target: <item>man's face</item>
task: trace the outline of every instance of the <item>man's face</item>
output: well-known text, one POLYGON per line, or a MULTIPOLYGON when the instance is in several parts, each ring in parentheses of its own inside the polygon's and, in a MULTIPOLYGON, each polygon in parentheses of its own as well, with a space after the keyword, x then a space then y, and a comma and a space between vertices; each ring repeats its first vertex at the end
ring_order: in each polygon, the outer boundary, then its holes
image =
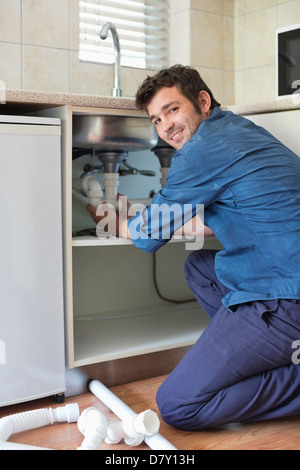
MULTIPOLYGON (((168 88, 166 87, 159 90, 155 95, 148 106, 147 109, 150 120, 156 128, 160 138, 166 142, 177 150, 181 149, 183 145, 193 137, 197 131, 200 124, 210 115, 203 113, 199 114, 191 101, 184 96, 176 86, 168 88)), ((202 110, 200 98, 199 99, 200 106, 202 110)))

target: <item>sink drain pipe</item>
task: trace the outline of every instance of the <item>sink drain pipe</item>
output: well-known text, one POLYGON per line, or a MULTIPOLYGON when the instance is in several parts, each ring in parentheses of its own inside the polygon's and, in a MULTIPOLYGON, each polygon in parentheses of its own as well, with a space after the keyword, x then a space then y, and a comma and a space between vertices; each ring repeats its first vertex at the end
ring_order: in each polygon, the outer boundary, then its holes
POLYGON ((72 189, 74 189, 85 196, 89 198, 89 202, 92 206, 97 207, 101 204, 103 193, 101 186, 97 179, 92 176, 88 175, 88 176, 78 179, 72 179, 72 189))
MULTIPOLYGON (((133 426, 135 420, 137 428, 143 435, 143 441, 153 450, 177 450, 173 445, 157 432, 148 436, 147 428, 150 434, 157 425, 157 424, 153 416, 154 411, 148 410, 143 414, 139 415, 136 413, 127 405, 121 400, 111 391, 98 380, 93 380, 88 383, 89 390, 106 406, 123 422, 128 422, 128 420, 132 420, 133 426), (136 422, 139 416, 140 423, 136 422)), ((120 428, 115 431, 120 433, 120 428)), ((116 424, 116 426, 120 426, 120 424, 116 424)))

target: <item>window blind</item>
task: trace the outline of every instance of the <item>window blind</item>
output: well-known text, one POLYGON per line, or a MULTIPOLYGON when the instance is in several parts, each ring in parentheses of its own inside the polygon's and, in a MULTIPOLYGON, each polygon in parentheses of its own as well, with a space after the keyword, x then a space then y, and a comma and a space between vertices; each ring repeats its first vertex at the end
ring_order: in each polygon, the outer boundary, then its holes
POLYGON ((168 36, 169 0, 80 0, 80 40, 79 59, 83 61, 111 64, 114 60, 113 42, 110 31, 107 40, 100 40, 100 32, 105 22, 112 22, 116 26, 120 41, 121 53, 121 64, 130 67, 159 70, 168 64, 168 36))

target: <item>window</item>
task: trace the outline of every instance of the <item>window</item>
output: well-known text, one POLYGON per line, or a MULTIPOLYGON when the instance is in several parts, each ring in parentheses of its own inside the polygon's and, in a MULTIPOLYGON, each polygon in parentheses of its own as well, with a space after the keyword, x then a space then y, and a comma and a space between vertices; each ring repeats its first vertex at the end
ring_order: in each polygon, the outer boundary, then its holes
POLYGON ((168 34, 169 0, 80 0, 80 45, 79 58, 83 61, 111 64, 114 60, 113 42, 110 31, 107 40, 100 40, 100 32, 105 22, 112 22, 116 26, 120 41, 121 53, 121 65, 145 69, 160 69, 168 65, 168 34))

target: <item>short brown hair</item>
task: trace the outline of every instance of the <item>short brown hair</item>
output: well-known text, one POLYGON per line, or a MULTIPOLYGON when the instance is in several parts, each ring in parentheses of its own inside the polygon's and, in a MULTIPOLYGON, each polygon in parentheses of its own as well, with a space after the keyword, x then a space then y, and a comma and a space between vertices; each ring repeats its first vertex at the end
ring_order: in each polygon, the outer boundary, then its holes
POLYGON ((148 76, 139 88, 136 96, 135 103, 138 109, 146 110, 150 102, 154 96, 161 88, 168 87, 177 86, 181 93, 193 103, 197 111, 201 112, 198 100, 200 91, 205 91, 211 96, 211 109, 222 106, 215 99, 211 91, 202 79, 197 70, 188 66, 183 66, 178 64, 166 69, 162 70, 152 77, 148 76))

